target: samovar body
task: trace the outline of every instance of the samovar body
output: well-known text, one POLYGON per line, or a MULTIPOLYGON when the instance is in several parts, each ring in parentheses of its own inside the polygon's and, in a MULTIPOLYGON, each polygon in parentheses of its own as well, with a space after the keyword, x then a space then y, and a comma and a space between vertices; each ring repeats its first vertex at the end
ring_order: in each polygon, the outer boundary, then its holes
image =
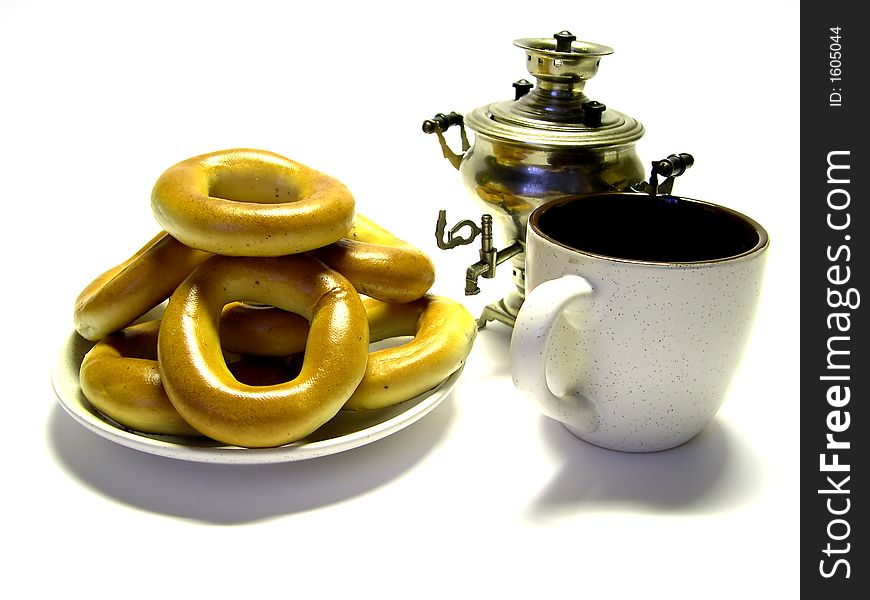
POLYGON ((460 173, 464 184, 474 198, 479 201, 479 207, 495 213, 500 219, 502 231, 507 238, 517 240, 524 244, 528 217, 533 210, 545 202, 564 196, 605 191, 624 190, 644 179, 645 171, 633 144, 616 147, 590 149, 582 147, 551 149, 525 147, 487 138, 478 134, 474 146, 467 151, 460 166, 460 173))

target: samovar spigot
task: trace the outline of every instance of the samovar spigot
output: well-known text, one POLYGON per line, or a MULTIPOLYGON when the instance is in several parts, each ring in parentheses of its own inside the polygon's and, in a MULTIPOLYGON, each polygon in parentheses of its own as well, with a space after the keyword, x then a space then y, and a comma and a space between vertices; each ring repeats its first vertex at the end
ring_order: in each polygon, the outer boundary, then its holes
POLYGON ((475 295, 479 293, 480 289, 477 282, 479 277, 489 278, 493 278, 495 274, 497 263, 497 250, 493 247, 492 228, 492 216, 488 214, 483 214, 481 220, 481 247, 479 251, 480 260, 468 268, 466 274, 466 282, 465 295, 475 295))
POLYGON ((467 268, 466 277, 465 295, 475 295, 481 292, 478 282, 480 277, 490 279, 495 277, 498 265, 523 251, 521 243, 517 242, 500 251, 496 249, 493 242, 493 219, 491 215, 485 214, 481 216, 480 226, 468 219, 459 222, 448 231, 447 226, 446 210, 439 210, 436 228, 436 242, 439 248, 446 250, 454 248, 458 246, 471 244, 479 235, 481 239, 479 254, 480 260, 467 268), (462 231, 465 227, 471 232, 467 235, 463 235, 462 231))

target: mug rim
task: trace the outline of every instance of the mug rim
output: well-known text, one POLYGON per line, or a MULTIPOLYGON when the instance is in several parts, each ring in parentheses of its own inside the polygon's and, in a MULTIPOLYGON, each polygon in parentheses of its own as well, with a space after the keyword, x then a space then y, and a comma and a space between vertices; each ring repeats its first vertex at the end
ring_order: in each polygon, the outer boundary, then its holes
POLYGON ((564 196, 547 202, 535 208, 530 214, 528 229, 546 241, 565 249, 582 255, 607 261, 663 267, 684 266, 700 266, 733 262, 763 252, 769 245, 769 235, 762 225, 750 217, 738 211, 719 204, 687 197, 668 194, 658 195, 657 198, 671 198, 704 206, 740 219, 752 227, 758 235, 757 243, 751 248, 740 253, 724 257, 691 261, 661 261, 634 259, 612 256, 576 248, 553 238, 541 230, 538 223, 542 214, 553 208, 566 204, 587 199, 606 197, 650 197, 650 194, 644 192, 614 191, 564 196))

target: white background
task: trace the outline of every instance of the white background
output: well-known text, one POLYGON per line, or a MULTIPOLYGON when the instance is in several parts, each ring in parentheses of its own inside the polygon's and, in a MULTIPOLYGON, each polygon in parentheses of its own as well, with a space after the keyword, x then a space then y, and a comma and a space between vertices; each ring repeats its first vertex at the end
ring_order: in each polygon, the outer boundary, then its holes
POLYGON ((661 598, 797 597, 798 578, 799 106, 799 2, 662 3, 648 2, 273 2, 24 2, 0 2, 0 165, 2 200, 4 431, 2 515, 5 556, 1 585, 48 593, 84 592, 93 598, 173 595, 440 598, 566 597, 661 598), (359 210, 429 252, 439 267, 436 291, 463 300, 474 314, 508 287, 507 270, 478 297, 462 297, 464 267, 477 259, 474 248, 438 251, 432 234, 438 208, 446 208, 451 221, 481 214, 421 123, 436 112, 462 111, 512 96, 511 82, 527 75, 515 37, 546 37, 567 27, 580 38, 616 48, 587 87, 588 95, 641 120, 648 133, 637 147, 645 163, 673 152, 692 152, 697 165, 677 183, 676 192, 728 205, 757 219, 772 235, 767 278, 753 338, 724 407, 703 434, 678 450, 651 455, 625 455, 590 447, 539 415, 514 392, 507 369, 508 329, 494 325, 481 332, 456 393, 427 418, 388 439, 345 454, 287 465, 235 467, 182 463, 118 447, 77 426, 57 405, 48 378, 60 341, 71 329, 74 296, 100 271, 123 260, 158 230, 148 204, 153 181, 169 165, 202 152, 241 146, 269 149, 334 175, 354 190, 359 210))

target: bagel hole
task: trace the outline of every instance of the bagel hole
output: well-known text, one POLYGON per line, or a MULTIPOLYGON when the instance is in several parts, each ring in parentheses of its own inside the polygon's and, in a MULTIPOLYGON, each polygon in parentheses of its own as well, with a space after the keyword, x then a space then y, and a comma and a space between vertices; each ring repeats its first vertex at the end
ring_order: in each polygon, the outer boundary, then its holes
POLYGON ((210 183, 208 192, 211 197, 240 202, 267 204, 281 203, 298 201, 302 195, 300 186, 289 178, 274 174, 222 172, 216 175, 210 183))
POLYGON ((301 370, 302 354, 294 355, 288 358, 250 355, 237 355, 226 353, 225 358, 230 373, 241 383, 253 386, 259 386, 276 385, 288 382, 296 378, 301 370))
POLYGON ((292 353, 304 350, 307 341, 308 329, 308 319, 297 313, 280 309, 268 304, 250 300, 242 300, 229 303, 223 307, 219 332, 219 339, 227 364, 240 358, 239 352, 248 352, 254 356, 272 357, 277 356, 285 357, 292 353), (282 332, 282 328, 289 328, 288 332, 282 332), (239 307, 241 311, 233 311, 239 307))

